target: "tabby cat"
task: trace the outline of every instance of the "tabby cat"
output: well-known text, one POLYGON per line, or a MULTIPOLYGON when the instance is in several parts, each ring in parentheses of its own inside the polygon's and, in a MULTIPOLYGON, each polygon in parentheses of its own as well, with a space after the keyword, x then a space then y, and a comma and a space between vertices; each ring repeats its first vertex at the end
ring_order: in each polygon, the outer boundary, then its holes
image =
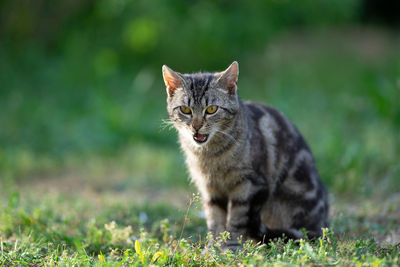
POLYGON ((321 228, 328 226, 327 219, 328 210, 327 193, 321 181, 308 145, 297 129, 282 113, 271 107, 251 102, 242 102, 237 93, 238 63, 234 61, 224 72, 181 74, 164 65, 162 70, 167 92, 167 108, 170 120, 178 131, 180 143, 186 157, 186 162, 192 178, 202 196, 208 229, 215 237, 227 230, 231 235, 225 246, 231 250, 239 247, 238 237, 264 242, 279 237, 297 239, 302 238, 305 232, 309 238, 319 237, 322 233, 321 228))

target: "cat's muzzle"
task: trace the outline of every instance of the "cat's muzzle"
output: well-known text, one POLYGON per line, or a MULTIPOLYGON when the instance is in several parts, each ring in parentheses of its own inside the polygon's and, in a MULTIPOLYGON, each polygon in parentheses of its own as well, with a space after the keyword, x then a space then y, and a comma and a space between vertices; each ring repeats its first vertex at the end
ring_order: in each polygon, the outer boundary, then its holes
POLYGON ((206 134, 194 133, 193 135, 193 139, 198 143, 202 143, 206 142, 208 138, 208 134, 206 134))

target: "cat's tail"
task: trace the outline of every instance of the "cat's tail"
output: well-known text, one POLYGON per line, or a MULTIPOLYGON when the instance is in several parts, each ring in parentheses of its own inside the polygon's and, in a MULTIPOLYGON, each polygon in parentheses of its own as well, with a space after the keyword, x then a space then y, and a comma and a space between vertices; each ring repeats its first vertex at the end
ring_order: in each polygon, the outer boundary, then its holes
POLYGON ((287 241, 290 239, 294 239, 294 240, 302 238, 302 237, 301 233, 298 233, 298 230, 293 229, 288 230, 278 229, 269 229, 265 228, 265 231, 261 232, 259 238, 257 239, 263 243, 268 243, 273 240, 281 238, 282 240, 287 241))
POLYGON ((262 232, 260 234, 258 239, 262 242, 260 243, 269 243, 269 242, 280 238, 281 239, 286 242, 291 239, 296 240, 304 238, 313 239, 320 237, 322 235, 322 231, 307 231, 305 232, 301 230, 293 228, 291 229, 272 229, 264 228, 262 232))

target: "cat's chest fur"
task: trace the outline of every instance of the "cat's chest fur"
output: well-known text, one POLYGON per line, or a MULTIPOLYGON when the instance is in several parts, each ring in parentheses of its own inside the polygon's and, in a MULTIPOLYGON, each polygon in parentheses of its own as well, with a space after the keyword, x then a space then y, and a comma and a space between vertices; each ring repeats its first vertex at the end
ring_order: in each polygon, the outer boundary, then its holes
POLYGON ((202 193, 207 195, 211 193, 214 194, 227 195, 243 177, 248 169, 250 168, 250 164, 249 160, 244 160, 249 153, 249 147, 244 145, 241 146, 236 144, 232 144, 232 147, 216 156, 212 156, 212 154, 200 154, 182 146, 186 156, 186 162, 190 172, 193 181, 202 192, 202 193))

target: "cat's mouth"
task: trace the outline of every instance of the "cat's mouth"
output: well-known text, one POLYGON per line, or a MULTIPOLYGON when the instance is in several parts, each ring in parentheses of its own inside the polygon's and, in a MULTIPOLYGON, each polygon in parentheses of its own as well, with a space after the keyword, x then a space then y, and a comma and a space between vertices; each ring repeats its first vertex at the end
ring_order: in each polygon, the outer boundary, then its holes
POLYGON ((193 139, 198 143, 202 143, 206 142, 208 138, 208 134, 206 134, 194 133, 193 135, 193 139))

